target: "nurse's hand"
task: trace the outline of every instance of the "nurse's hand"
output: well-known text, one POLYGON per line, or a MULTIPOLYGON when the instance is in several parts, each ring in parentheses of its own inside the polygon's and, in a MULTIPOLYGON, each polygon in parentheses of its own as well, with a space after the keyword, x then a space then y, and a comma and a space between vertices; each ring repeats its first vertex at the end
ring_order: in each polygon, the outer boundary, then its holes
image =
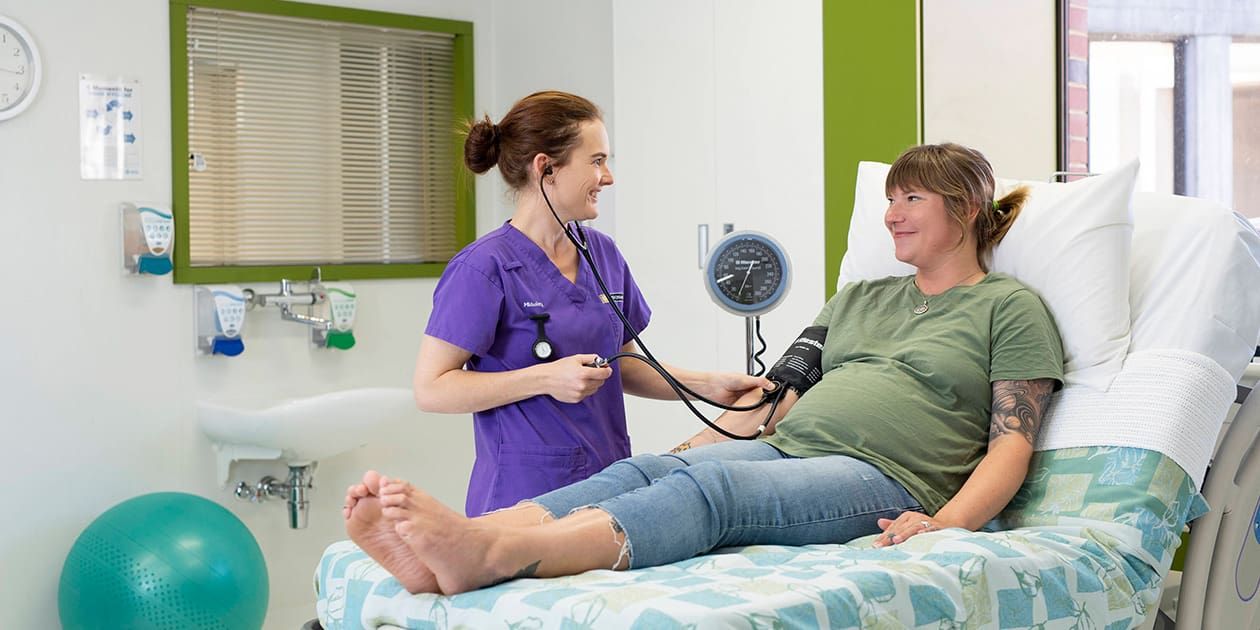
POLYGON ((734 403, 742 396, 750 391, 764 389, 768 390, 774 387, 773 383, 764 377, 751 376, 746 374, 731 372, 711 372, 706 374, 707 378, 705 383, 699 387, 692 388, 698 393, 717 402, 729 405, 734 403))
POLYGON ((544 371, 544 392, 562 403, 577 403, 596 392, 613 373, 610 367, 589 367, 588 365, 600 357, 594 354, 579 354, 561 358, 549 363, 540 364, 537 369, 544 371))

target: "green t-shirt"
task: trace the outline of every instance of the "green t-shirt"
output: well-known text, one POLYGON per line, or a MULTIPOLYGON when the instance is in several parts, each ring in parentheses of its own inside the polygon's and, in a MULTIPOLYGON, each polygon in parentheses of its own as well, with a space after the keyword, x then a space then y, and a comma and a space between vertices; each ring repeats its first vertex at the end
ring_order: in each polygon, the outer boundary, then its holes
POLYGON ((793 406, 766 441, 787 454, 803 457, 843 454, 866 461, 903 485, 931 515, 941 508, 960 488, 986 452, 989 432, 992 381, 1047 379, 1063 380, 1063 350, 1057 328, 1040 298, 1013 278, 993 272, 973 286, 959 286, 927 299, 927 312, 913 312, 925 299, 909 276, 850 283, 827 303, 814 323, 829 327, 822 356, 823 378, 793 406))

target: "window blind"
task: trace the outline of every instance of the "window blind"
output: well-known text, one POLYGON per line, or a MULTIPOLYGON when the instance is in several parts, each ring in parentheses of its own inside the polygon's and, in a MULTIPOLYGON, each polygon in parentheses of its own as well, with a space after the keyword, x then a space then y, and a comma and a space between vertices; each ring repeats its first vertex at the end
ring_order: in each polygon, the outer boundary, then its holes
POLYGON ((457 252, 454 132, 454 36, 443 33, 191 7, 187 11, 189 178, 189 265, 196 266, 442 262, 457 252))

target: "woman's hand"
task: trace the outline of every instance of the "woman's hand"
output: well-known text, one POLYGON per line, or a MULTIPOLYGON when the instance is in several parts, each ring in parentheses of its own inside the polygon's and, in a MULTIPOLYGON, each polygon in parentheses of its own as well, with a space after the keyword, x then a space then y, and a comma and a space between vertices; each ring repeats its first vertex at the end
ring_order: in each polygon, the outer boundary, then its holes
POLYGON ((898 516, 896 520, 880 518, 876 524, 885 532, 877 537, 873 544, 876 548, 899 544, 916 535, 949 527, 948 525, 921 513, 907 511, 898 516))
POLYGON ((751 391, 761 389, 769 390, 773 388, 774 384, 764 377, 754 376, 732 372, 709 372, 706 376, 703 384, 692 388, 698 393, 717 402, 728 405, 732 404, 745 394, 751 391))
POLYGON ((543 371, 545 380, 544 391, 558 401, 568 403, 577 403, 596 392, 613 373, 610 367, 589 367, 599 356, 594 354, 579 354, 561 358, 549 363, 539 364, 536 369, 543 371))

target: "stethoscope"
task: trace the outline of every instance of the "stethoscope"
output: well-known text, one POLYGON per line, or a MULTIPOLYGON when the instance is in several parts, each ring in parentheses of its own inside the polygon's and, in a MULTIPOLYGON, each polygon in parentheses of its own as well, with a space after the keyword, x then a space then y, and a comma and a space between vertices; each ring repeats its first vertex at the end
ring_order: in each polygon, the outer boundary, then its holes
MULTIPOLYGON (((764 391, 761 400, 751 405, 727 405, 707 398, 695 392, 671 375, 652 354, 616 303, 605 284, 590 252, 584 229, 578 221, 573 221, 574 231, 558 216, 545 190, 545 177, 553 174, 553 166, 547 165, 539 179, 539 188, 545 202, 555 219, 588 265, 607 303, 614 311, 643 353, 621 352, 606 358, 600 357, 588 366, 593 367, 605 367, 622 358, 632 358, 642 361, 657 371, 689 410, 706 425, 718 433, 730 439, 747 440, 756 439, 762 435, 782 400, 787 388, 777 383, 774 390, 764 391), (729 411, 751 411, 770 403, 770 410, 753 435, 741 435, 730 432, 712 422, 692 404, 689 396, 704 403, 729 411)), ((545 352, 549 359, 554 351, 550 342, 546 337, 543 324, 550 317, 544 313, 529 317, 537 323, 538 337, 533 345, 534 357, 544 360, 539 354, 545 352)))

